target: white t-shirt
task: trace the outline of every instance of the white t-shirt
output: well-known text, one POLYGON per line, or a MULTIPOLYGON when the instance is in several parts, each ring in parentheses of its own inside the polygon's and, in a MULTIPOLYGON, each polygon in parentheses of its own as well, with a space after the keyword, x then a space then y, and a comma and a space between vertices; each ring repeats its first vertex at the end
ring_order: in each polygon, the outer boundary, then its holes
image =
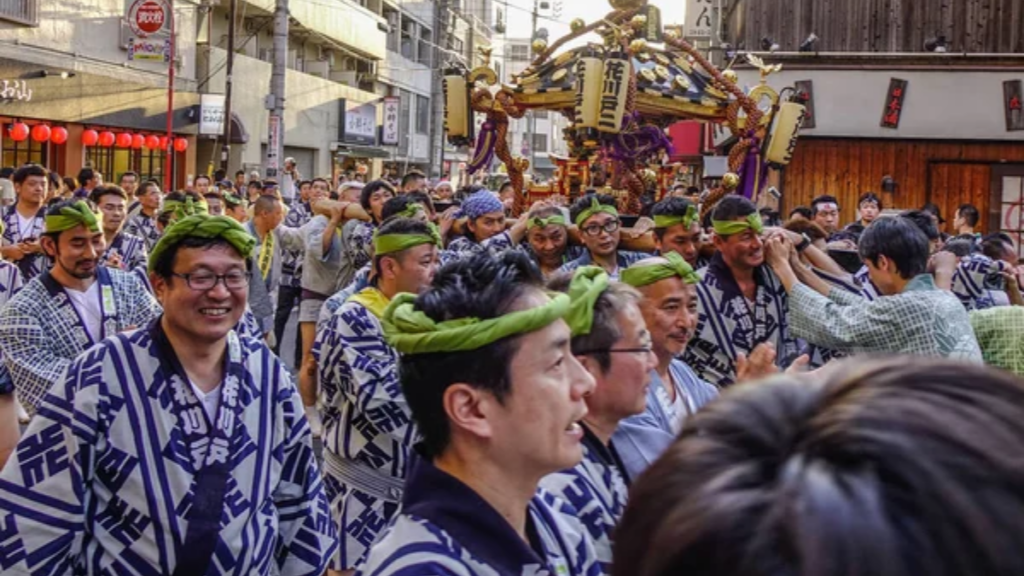
POLYGON ((208 393, 204 392, 189 379, 189 383, 194 393, 203 406, 204 410, 208 416, 211 424, 216 425, 216 414, 219 407, 222 386, 220 384, 208 393))
POLYGON ((681 391, 676 389, 675 399, 671 400, 667 391, 664 386, 659 384, 656 390, 656 397, 663 410, 669 416, 671 430, 674 435, 678 435, 681 431, 685 420, 688 415, 695 411, 690 405, 689 398, 685 398, 681 391))
POLYGON ((31 216, 25 219, 16 209, 15 211, 18 223, 18 232, 22 240, 30 237, 32 233, 35 216, 31 216))
POLYGON ((89 335, 94 342, 98 342, 102 335, 102 322, 103 316, 101 302, 99 295, 100 289, 100 281, 94 281, 90 287, 83 293, 66 287, 65 291, 82 320, 89 335))

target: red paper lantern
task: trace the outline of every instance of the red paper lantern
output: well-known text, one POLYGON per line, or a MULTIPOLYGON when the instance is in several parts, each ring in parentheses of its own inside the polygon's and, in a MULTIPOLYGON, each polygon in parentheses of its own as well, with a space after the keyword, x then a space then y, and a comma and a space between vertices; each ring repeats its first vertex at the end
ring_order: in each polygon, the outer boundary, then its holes
POLYGON ((163 150, 167 150, 168 148, 169 140, 167 136, 161 136, 159 139, 159 144, 161 149, 163 150))
POLYGON ((132 136, 132 140, 131 147, 134 149, 138 149, 142 148, 145 142, 145 137, 140 134, 136 134, 132 136))
POLYGON ((51 134, 50 140, 55 144, 59 145, 63 144, 67 141, 68 137, 68 132, 65 128, 61 127, 56 127, 52 129, 51 134))
POLYGON ((176 138, 174 142, 174 149, 178 152, 184 152, 188 147, 188 143, 187 139, 183 138, 176 138))
POLYGON ((158 148, 160 144, 160 138, 154 135, 149 135, 144 138, 144 146, 149 149, 154 149, 158 148))
POLYGON ((38 124, 32 128, 31 133, 32 139, 37 142, 45 142, 49 140, 51 136, 51 131, 50 127, 44 124, 38 124))
POLYGON ((9 131, 10 138, 17 143, 25 140, 29 137, 29 129, 27 125, 19 122, 12 125, 9 131))
POLYGON ((89 129, 82 132, 82 141, 83 145, 88 146, 93 146, 97 144, 99 139, 99 135, 97 131, 89 129))
POLYGON ((116 140, 114 133, 108 131, 104 131, 99 134, 99 145, 103 147, 109 147, 114 145, 116 140))
POLYGON ((116 139, 116 143, 117 147, 122 148, 129 148, 132 144, 132 134, 123 132, 117 134, 116 139))

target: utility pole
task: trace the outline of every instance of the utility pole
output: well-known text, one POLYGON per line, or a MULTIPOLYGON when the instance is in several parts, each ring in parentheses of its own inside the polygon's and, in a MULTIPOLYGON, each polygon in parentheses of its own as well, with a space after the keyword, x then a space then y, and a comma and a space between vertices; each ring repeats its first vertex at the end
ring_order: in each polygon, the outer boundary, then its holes
MULTIPOLYGON (((529 149, 531 173, 536 175, 536 156, 534 135, 536 131, 536 111, 529 110, 530 119, 529 120, 529 149)), ((527 49, 527 53, 532 55, 532 44, 537 38, 539 10, 539 0, 534 0, 532 15, 532 31, 530 39, 530 45, 527 49)), ((528 62, 530 60, 528 55, 528 62)))
POLYGON ((448 47, 448 27, 451 21, 449 6, 449 0, 440 0, 436 7, 434 29, 433 69, 432 102, 432 120, 430 128, 431 156, 432 162, 439 171, 438 176, 443 177, 445 136, 444 125, 444 113, 445 99, 443 87, 445 54, 444 50, 448 47))
POLYGON ((235 31, 237 0, 229 0, 229 14, 225 88, 224 123, 223 143, 221 151, 221 168, 227 173, 229 168, 231 141, 232 137, 231 126, 232 102, 233 67, 235 55, 235 31))
POLYGON ((173 0, 168 0, 167 4, 170 21, 170 28, 168 58, 168 75, 166 133, 167 143, 165 151, 164 174, 164 192, 173 191, 174 176, 173 178, 175 152, 173 131, 174 101, 174 79, 176 51, 176 26, 173 0))
POLYGON ((268 142, 265 166, 265 173, 267 178, 278 178, 283 154, 283 145, 284 123, 283 118, 285 102, 285 83, 288 48, 288 31, 289 27, 288 0, 276 0, 273 34, 273 56, 270 92, 265 105, 270 112, 268 127, 268 142))

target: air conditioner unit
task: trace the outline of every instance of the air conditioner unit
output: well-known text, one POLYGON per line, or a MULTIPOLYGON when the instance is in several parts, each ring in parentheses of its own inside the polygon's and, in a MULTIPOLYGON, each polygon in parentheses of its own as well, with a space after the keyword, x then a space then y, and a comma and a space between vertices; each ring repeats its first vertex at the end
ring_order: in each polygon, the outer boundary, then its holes
POLYGON ((324 61, 306 61, 304 71, 308 74, 322 78, 327 79, 330 73, 328 62, 324 61))

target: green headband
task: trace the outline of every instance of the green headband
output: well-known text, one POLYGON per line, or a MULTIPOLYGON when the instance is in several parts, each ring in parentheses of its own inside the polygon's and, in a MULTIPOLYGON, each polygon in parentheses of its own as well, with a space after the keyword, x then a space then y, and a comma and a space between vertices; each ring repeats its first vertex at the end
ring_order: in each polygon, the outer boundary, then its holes
POLYGON ((240 224, 235 220, 226 216, 213 216, 205 214, 198 214, 188 216, 176 221, 165 229, 163 234, 152 250, 149 257, 149 270, 152 272, 164 253, 180 244, 186 239, 191 237, 207 239, 222 238, 235 248, 244 259, 250 259, 256 244, 256 239, 240 224))
POLYGON ((534 228, 542 228, 551 225, 555 225, 566 226, 567 224, 566 220, 563 215, 557 214, 544 218, 536 217, 528 219, 527 224, 527 230, 530 230, 534 228))
POLYGON ((87 203, 81 200, 61 208, 59 214, 45 215, 45 229, 47 233, 58 233, 82 225, 93 234, 101 231, 102 215, 94 213, 87 203))
POLYGON ((595 304, 603 292, 608 289, 610 282, 608 274, 601 267, 591 266, 585 266, 577 269, 574 274, 568 290, 571 303, 570 310, 565 319, 569 326, 573 337, 590 334, 592 328, 595 304))
POLYGON ((234 194, 225 192, 223 195, 225 203, 232 206, 240 206, 244 204, 243 198, 234 194))
POLYGON ((695 284, 700 282, 700 278, 690 265, 678 253, 670 252, 662 256, 668 261, 667 263, 659 262, 632 266, 621 272, 620 279, 624 283, 637 288, 650 285, 667 278, 679 277, 687 284, 695 284))
POLYGON ((750 229, 759 234, 763 233, 764 227, 762 220, 759 213, 755 212, 746 217, 745 221, 721 221, 713 220, 712 223, 715 233, 720 236, 727 236, 740 233, 750 229))
POLYGON ((596 197, 592 197, 590 206, 581 212, 575 219, 575 225, 581 228, 585 221, 596 214, 601 213, 606 213, 618 217, 618 210, 613 206, 601 204, 596 197))
POLYGON ((179 220, 189 216, 209 214, 208 203, 204 200, 195 201, 191 196, 187 196, 184 201, 172 200, 165 200, 163 206, 162 213, 167 213, 169 212, 173 214, 173 220, 179 220))
POLYGON ((396 213, 391 217, 396 217, 415 218, 421 213, 425 212, 425 209, 423 205, 417 202, 411 202, 400 212, 396 213))
POLYGON ((445 352, 462 352, 475 350, 507 337, 536 331, 565 316, 569 310, 570 300, 566 294, 557 294, 547 303, 538 307, 509 313, 499 317, 483 320, 471 317, 436 322, 424 313, 414 309, 415 294, 402 293, 395 296, 385 311, 382 321, 385 336, 388 343, 402 354, 419 354, 445 352))
POLYGON ((656 215, 653 217, 656 229, 664 229, 679 224, 683 224, 684 228, 689 229, 697 222, 699 217, 695 206, 691 204, 687 208, 685 214, 681 216, 671 215, 656 215))
POLYGON ((433 244, 440 248, 443 246, 440 234, 436 226, 431 223, 428 227, 430 235, 418 234, 375 234, 373 239, 374 247, 374 255, 380 256, 401 251, 416 246, 424 244, 433 244))

